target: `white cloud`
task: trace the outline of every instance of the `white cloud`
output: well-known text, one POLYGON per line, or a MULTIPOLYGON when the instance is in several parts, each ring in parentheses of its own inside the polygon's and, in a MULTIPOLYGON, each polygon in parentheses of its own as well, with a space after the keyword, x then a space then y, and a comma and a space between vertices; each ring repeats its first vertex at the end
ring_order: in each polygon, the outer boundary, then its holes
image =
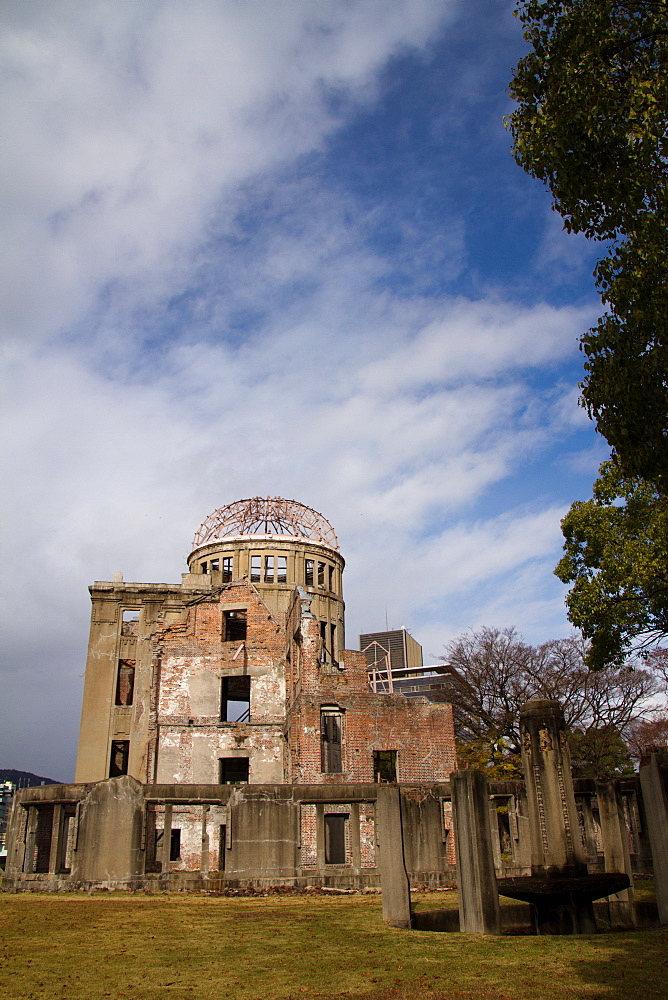
MULTIPOLYGON (((196 527, 216 507, 251 494, 284 495, 318 508, 333 522, 348 562, 349 634, 383 625, 385 604, 420 623, 426 646, 496 609, 512 625, 558 618, 550 569, 559 546, 559 506, 551 499, 533 503, 511 490, 492 512, 479 505, 562 437, 577 431, 567 390, 552 384, 589 314, 581 308, 516 304, 509 295, 402 297, 385 278, 392 263, 368 247, 352 196, 321 189, 303 168, 304 155, 319 150, 356 103, 375 100, 379 71, 403 46, 424 46, 461 5, 427 0, 224 3, 6 3, 2 8, 9 131, 3 240, 14 248, 6 281, 7 348, 5 542, 8 675, 14 721, 31 702, 30 721, 13 727, 16 766, 67 776, 75 740, 88 617, 86 585, 121 570, 127 580, 178 580, 196 527)), ((464 265, 465 224, 455 216, 438 256, 450 275, 464 265)))
POLYGON ((2 6, 5 26, 3 43, 6 146, 1 180, 5 198, 2 237, 13 249, 6 275, 5 315, 9 334, 44 337, 75 321, 108 282, 127 281, 140 302, 182 281, 193 249, 200 244, 214 215, 233 213, 237 185, 317 147, 339 121, 327 91, 338 87, 345 101, 369 101, 374 95, 375 72, 392 52, 409 45, 423 45, 454 7, 420 0, 395 0, 392 5, 374 2, 302 2, 195 3, 8 3, 2 6))

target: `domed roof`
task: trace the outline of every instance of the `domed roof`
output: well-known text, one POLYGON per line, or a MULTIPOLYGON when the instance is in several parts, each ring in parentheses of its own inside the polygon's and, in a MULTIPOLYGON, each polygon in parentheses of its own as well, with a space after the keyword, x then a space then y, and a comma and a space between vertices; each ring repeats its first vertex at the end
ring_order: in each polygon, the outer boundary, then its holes
POLYGON ((240 500, 216 510, 203 523, 194 536, 193 549, 211 541, 227 537, 267 535, 306 538, 339 551, 338 541, 332 525, 318 512, 293 500, 288 500, 278 497, 255 497, 240 500))

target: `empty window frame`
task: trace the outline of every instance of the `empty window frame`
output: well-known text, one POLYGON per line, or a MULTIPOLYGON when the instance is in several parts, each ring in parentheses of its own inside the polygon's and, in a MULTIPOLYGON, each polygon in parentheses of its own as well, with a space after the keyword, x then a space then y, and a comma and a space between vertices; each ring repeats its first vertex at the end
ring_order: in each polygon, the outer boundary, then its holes
POLYGON ((329 591, 334 591, 334 567, 330 565, 328 567, 328 587, 329 591))
POLYGON ((226 863, 227 835, 227 828, 226 824, 220 824, 219 845, 219 850, 218 871, 225 871, 226 863))
POLYGON ((342 712, 334 710, 321 710, 321 772, 326 773, 341 773, 343 769, 342 764, 342 712))
POLYGON ((264 555, 264 583, 274 583, 274 555, 264 555))
POLYGON ((320 663, 331 663, 335 662, 335 648, 336 626, 337 625, 320 620, 320 663))
POLYGON ((277 556, 277 575, 276 582, 280 584, 287 582, 287 557, 281 556, 277 556))
POLYGON ((397 782, 397 750, 375 750, 373 754, 374 782, 382 783, 397 782))
POLYGON ((219 784, 249 783, 249 757, 224 757, 219 759, 219 784))
POLYGON ((259 555, 251 555, 251 569, 250 578, 251 582, 257 583, 261 582, 261 575, 262 557, 259 555))
POLYGON ((211 559, 210 563, 210 567, 211 573, 219 572, 220 564, 219 559, 211 559))
POLYGON ((346 830, 348 819, 348 814, 337 814, 324 814, 325 859, 325 863, 329 865, 346 865, 346 830))
POLYGON ((222 641, 232 641, 243 642, 247 637, 247 613, 245 608, 223 611, 223 632, 222 641))
POLYGON ((230 676, 222 678, 221 691, 221 721, 230 722, 244 722, 249 720, 250 714, 250 700, 251 678, 247 676, 230 676))
POLYGON ((222 562, 222 582, 227 583, 231 582, 233 577, 233 557, 223 557, 222 562))
POLYGON ((203 561, 200 565, 200 571, 203 575, 208 573, 208 565, 207 561, 203 561))
POLYGON ((129 636, 137 636, 138 632, 139 620, 140 613, 139 609, 125 609, 122 611, 121 622, 121 634, 129 636))
POLYGON ((37 808, 36 826, 32 845, 31 870, 36 873, 48 873, 50 860, 54 809, 53 805, 42 805, 37 808))
POLYGON ((326 564, 322 562, 318 561, 317 566, 317 580, 318 586, 324 588, 325 584, 325 578, 326 564))
POLYGON ((314 560, 310 559, 305 559, 305 586, 314 586, 314 560))
POLYGON ((120 659, 118 663, 117 679, 115 701, 115 706, 131 706, 133 703, 133 697, 136 661, 120 659))
POLYGON ((114 740, 111 744, 109 773, 109 777, 112 778, 124 775, 128 773, 129 754, 129 740, 114 740))
POLYGON ((181 857, 181 830, 178 828, 171 828, 170 847, 170 862, 179 861, 181 857))

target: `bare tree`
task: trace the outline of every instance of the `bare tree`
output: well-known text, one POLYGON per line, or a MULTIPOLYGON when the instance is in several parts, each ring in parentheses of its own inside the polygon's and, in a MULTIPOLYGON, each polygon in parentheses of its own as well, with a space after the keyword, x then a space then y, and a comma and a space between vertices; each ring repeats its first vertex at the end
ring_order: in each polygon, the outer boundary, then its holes
POLYGON ((445 667, 446 677, 438 697, 453 704, 456 737, 460 746, 481 741, 501 742, 508 752, 519 755, 519 733, 518 716, 520 705, 532 698, 557 699, 563 707, 566 723, 570 729, 585 732, 612 727, 624 737, 633 721, 650 716, 652 709, 647 701, 661 689, 658 673, 651 664, 609 668, 593 673, 585 665, 586 644, 578 635, 548 642, 536 647, 527 644, 514 628, 498 629, 486 627, 465 633, 446 646, 445 667))
POLYGON ((627 739, 631 757, 639 762, 651 752, 668 750, 668 711, 664 710, 656 712, 651 718, 635 720, 630 724, 627 739))

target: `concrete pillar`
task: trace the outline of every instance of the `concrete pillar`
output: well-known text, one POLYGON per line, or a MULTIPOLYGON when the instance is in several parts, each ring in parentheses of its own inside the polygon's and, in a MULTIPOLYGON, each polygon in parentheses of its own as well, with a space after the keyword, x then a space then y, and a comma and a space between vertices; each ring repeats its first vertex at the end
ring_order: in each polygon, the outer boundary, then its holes
POLYGON ((358 876, 361 872, 361 855, 360 832, 360 811, 359 802, 351 803, 349 821, 350 825, 351 843, 351 858, 353 873, 358 876))
POLYGON ((595 826, 592 808, 592 800, 590 795, 583 795, 581 798, 583 823, 586 842, 585 848, 586 860, 596 863, 598 859, 598 855, 595 826))
POLYGON ((23 863, 23 873, 32 873, 34 870, 34 858, 38 819, 38 809, 34 806, 28 807, 28 816, 25 840, 25 849, 23 863))
POLYGON ((172 819, 173 807, 172 803, 166 803, 164 809, 163 829, 161 868, 162 875, 168 875, 170 871, 171 847, 171 841, 172 819))
POLYGON ((404 855, 400 791, 396 785, 378 785, 376 805, 376 833, 378 844, 378 865, 380 872, 383 920, 391 926, 401 928, 411 928, 411 916, 410 889, 404 855))
POLYGON ((496 874, 500 876, 502 868, 501 853, 501 847, 499 835, 499 820, 497 810, 498 803, 496 798, 492 796, 488 796, 488 805, 490 817, 490 833, 492 850, 496 874))
POLYGON ((532 856, 532 874, 537 875, 579 876, 587 872, 584 851, 580 834, 572 781, 570 759, 562 710, 558 702, 545 699, 534 699, 520 708, 520 724, 522 739, 522 758, 525 775, 531 832, 532 856))
POLYGON ((60 804, 55 804, 53 810, 51 840, 49 864, 49 874, 57 874, 60 868, 60 861, 62 853, 63 811, 63 806, 60 804))
POLYGON ((525 784, 517 782, 512 800, 511 825, 511 833, 514 841, 513 852, 513 862, 515 866, 529 868, 531 864, 531 842, 527 800, 525 784))
POLYGON ((645 817, 651 845, 656 898, 659 920, 662 925, 668 924, 668 796, 667 792, 668 778, 668 766, 660 764, 658 754, 652 754, 649 763, 640 767, 640 775, 645 817))
POLYGON ((209 805, 202 805, 202 812, 201 847, 201 856, 200 869, 203 874, 208 874, 209 870, 209 838, 207 830, 207 821, 209 809, 209 805))
POLYGON ((500 934, 500 911, 495 871, 490 818, 488 783, 483 773, 475 770, 454 771, 450 777, 451 784, 459 898, 459 912, 460 930, 465 933, 500 934))
POLYGON ((324 805, 321 803, 316 803, 316 842, 317 864, 318 871, 324 874, 326 868, 325 861, 325 840, 324 817, 324 805))
MULTIPOLYGON (((622 799, 614 781, 596 781, 596 787, 604 852, 605 872, 625 872, 632 881, 633 875, 631 864, 625 815, 622 799)), ((634 927, 633 902, 633 887, 608 896, 611 922, 616 925, 634 927)))

